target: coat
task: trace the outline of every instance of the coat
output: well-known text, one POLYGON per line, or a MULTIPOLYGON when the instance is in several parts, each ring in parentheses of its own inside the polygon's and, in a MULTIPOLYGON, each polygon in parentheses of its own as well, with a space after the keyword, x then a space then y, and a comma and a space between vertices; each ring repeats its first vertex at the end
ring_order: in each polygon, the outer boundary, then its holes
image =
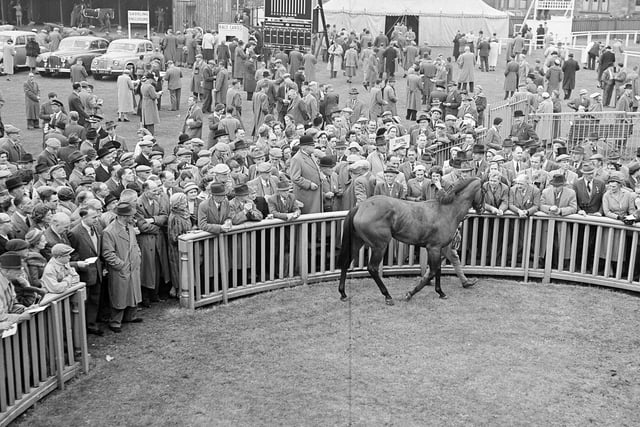
POLYGON ((458 82, 474 82, 474 76, 475 56, 472 52, 468 52, 460 55, 457 60, 460 70, 458 77, 458 82))
POLYGON ((558 90, 563 79, 563 71, 558 65, 554 65, 548 69, 545 75, 547 82, 547 92, 551 93, 554 90, 558 90))
POLYGON ((39 102, 40 91, 38 83, 35 81, 32 82, 26 81, 23 86, 25 95, 26 119, 29 120, 39 120, 39 111, 40 107, 39 102))
POLYGON ((329 47, 328 52, 329 55, 328 70, 338 71, 342 68, 343 48, 339 44, 335 43, 329 47))
POLYGON ((103 233, 102 254, 109 273, 109 295, 112 307, 120 310, 129 307, 136 307, 138 303, 142 301, 141 292, 141 252, 136 239, 133 226, 129 225, 124 226, 116 219, 108 225, 103 233))
POLYGON ((16 54, 16 48, 11 45, 5 43, 3 50, 3 69, 6 74, 13 75, 15 66, 14 62, 14 58, 16 54))
POLYGON ((580 178, 573 183, 573 188, 576 194, 578 210, 582 210, 589 214, 598 213, 603 214, 603 209, 602 202, 603 196, 606 190, 606 185, 604 181, 597 178, 593 179, 592 184, 591 193, 588 192, 586 181, 584 178, 580 178))
POLYGON ((290 193, 288 193, 284 201, 278 194, 267 196, 265 198, 269 209, 269 213, 273 215, 277 219, 286 220, 289 213, 294 213, 299 210, 297 201, 294 195, 290 193))
POLYGON ((141 277, 141 286, 150 289, 155 289, 159 282, 166 283, 170 280, 170 276, 167 245, 165 232, 168 221, 168 213, 159 201, 152 201, 144 194, 138 199, 137 214, 137 225, 140 231, 138 238, 138 244, 140 248, 142 260, 141 277), (149 223, 146 219, 153 218, 155 222, 149 223))
POLYGON ((529 216, 533 214, 539 210, 541 193, 539 189, 533 185, 526 185, 524 193, 513 187, 509 190, 508 207, 514 214, 519 209, 528 211, 529 216))
POLYGON ((580 66, 578 62, 572 58, 568 58, 564 63, 562 67, 562 70, 564 74, 562 88, 566 90, 574 90, 576 83, 576 72, 580 70, 580 66))
POLYGON ((200 59, 194 63, 192 71, 193 72, 190 89, 191 92, 197 94, 203 94, 202 81, 203 83, 203 74, 204 68, 208 65, 202 60, 200 59))
POLYGON ((181 62, 180 58, 182 52, 178 50, 178 40, 176 36, 172 34, 167 34, 162 41, 162 45, 163 53, 166 61, 172 60, 175 64, 181 62))
POLYGON ((234 58, 232 70, 232 74, 233 78, 240 79, 244 78, 244 72, 245 60, 248 58, 243 48, 236 48, 234 54, 234 58))
MULTIPOLYGON (((407 74, 407 102, 406 109, 416 110, 416 111, 422 108, 422 80, 420 76, 414 73, 407 74)), ((360 116, 354 116, 358 118, 360 116)))
POLYGON ((232 215, 232 211, 228 200, 223 200, 218 210, 212 197, 198 204, 198 227, 202 230, 216 235, 222 232, 221 226, 228 220, 231 220, 232 215))
POLYGON ((542 194, 540 204, 540 210, 546 213, 550 213, 549 208, 554 205, 560 209, 556 212, 562 216, 577 213, 577 201, 575 193, 573 189, 566 187, 562 188, 559 195, 556 200, 554 192, 554 187, 550 186, 542 191, 542 194))
POLYGON ((305 71, 305 75, 308 81, 316 81, 316 76, 315 67, 317 60, 314 55, 310 53, 303 54, 303 62, 305 71))
POLYGON ((253 102, 253 107, 254 127, 252 131, 252 136, 256 136, 260 127, 261 127, 264 122, 266 114, 269 114, 269 103, 268 96, 264 92, 259 92, 254 94, 252 102, 253 102))
POLYGON ((293 117, 293 122, 297 124, 303 124, 309 122, 309 115, 304 101, 299 95, 288 104, 287 113, 293 117))
POLYGON ((369 110, 370 120, 376 120, 381 115, 383 111, 384 101, 381 88, 376 87, 371 88, 371 97, 370 106, 369 110))
POLYGON ((388 84, 383 88, 383 99, 388 102, 383 106, 383 111, 390 111, 395 117, 397 114, 397 103, 398 99, 397 94, 395 88, 388 84))
POLYGON ((374 190, 374 195, 383 195, 391 197, 398 199, 404 199, 406 195, 405 196, 405 191, 401 183, 395 181, 390 189, 386 182, 378 182, 374 190))
POLYGON ((102 281, 103 267, 101 258, 102 236, 101 230, 97 227, 93 227, 94 232, 97 240, 97 245, 94 245, 89 233, 83 224, 81 223, 70 230, 69 239, 71 245, 75 250, 72 254, 72 260, 77 261, 82 261, 88 258, 94 257, 98 257, 97 261, 83 269, 78 268, 81 281, 86 283, 87 287, 97 284, 102 281))
POLYGON ((252 93, 256 91, 257 83, 255 76, 256 71, 256 67, 255 62, 251 58, 247 58, 244 62, 244 66, 243 89, 248 93, 252 93))
POLYGON ((290 169, 290 174, 293 185, 293 191, 296 199, 305 205, 300 209, 303 214, 312 213, 319 213, 323 211, 322 188, 322 174, 314 159, 300 150, 291 158, 290 169), (310 189, 311 183, 315 183, 318 187, 314 190, 310 189))
POLYGON ((215 103, 226 104, 228 88, 229 88, 229 73, 225 67, 221 67, 217 74, 216 78, 215 87, 215 103))
POLYGON ((512 92, 516 91, 518 82, 519 65, 513 60, 508 63, 504 72, 505 77, 504 88, 505 92, 512 92))
POLYGON ((150 125, 159 124, 160 120, 157 105, 157 101, 158 95, 153 85, 147 81, 141 85, 142 105, 142 125, 150 125))
POLYGON ((195 104, 188 109, 182 129, 182 133, 186 133, 188 135, 192 138, 202 138, 203 113, 201 108, 196 104, 195 104), (187 120, 194 120, 187 125, 187 120))
POLYGON ((117 111, 120 113, 130 113, 135 110, 134 105, 134 82, 128 74, 123 74, 117 77, 117 97, 118 107, 117 111))

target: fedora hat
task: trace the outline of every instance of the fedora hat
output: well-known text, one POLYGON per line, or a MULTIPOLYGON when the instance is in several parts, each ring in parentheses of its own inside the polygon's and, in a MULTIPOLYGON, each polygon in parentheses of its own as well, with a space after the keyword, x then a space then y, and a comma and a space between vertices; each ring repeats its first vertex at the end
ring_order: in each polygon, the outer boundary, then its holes
POLYGON ((331 156, 325 156, 319 159, 319 166, 322 167, 333 167, 337 164, 336 163, 335 159, 331 156))
POLYGON ((191 138, 188 134, 183 134, 185 133, 181 134, 180 134, 178 138, 178 144, 182 144, 192 139, 191 138))
POLYGON ((226 189, 224 184, 220 183, 212 183, 210 187, 210 192, 212 196, 225 196, 226 194, 226 189))
POLYGON ((484 145, 482 144, 474 144, 473 147, 472 152, 478 154, 482 153, 483 155, 486 151, 486 149, 484 145))
POLYGON ((248 196, 249 194, 249 189, 247 185, 245 184, 239 184, 234 187, 234 192, 235 196, 248 196))
POLYGON ((514 117, 516 118, 520 117, 524 117, 525 115, 523 111, 521 110, 516 110, 514 113, 514 117))
POLYGON ((581 170, 582 174, 590 174, 595 172, 595 170, 594 166, 590 163, 586 163, 581 167, 580 172, 581 170))
POLYGON ((115 211, 116 215, 123 216, 131 216, 135 215, 136 211, 136 210, 132 204, 127 202, 119 202, 115 209, 115 211))
POLYGON ((558 173, 554 175, 550 181, 550 185, 555 186, 562 186, 565 184, 566 180, 565 175, 562 173, 558 173))
POLYGON ((7 190, 10 191, 23 186, 25 185, 21 177, 15 175, 10 177, 5 181, 5 185, 7 190))

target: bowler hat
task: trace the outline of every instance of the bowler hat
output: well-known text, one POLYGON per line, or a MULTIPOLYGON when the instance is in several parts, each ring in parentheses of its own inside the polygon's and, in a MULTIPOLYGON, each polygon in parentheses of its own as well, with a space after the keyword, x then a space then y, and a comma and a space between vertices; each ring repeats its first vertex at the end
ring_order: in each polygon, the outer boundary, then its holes
POLYGON ((15 175, 10 177, 5 181, 5 183, 6 189, 9 191, 24 186, 24 182, 20 176, 15 175))
POLYGON ((192 139, 191 138, 188 134, 183 134, 185 133, 181 134, 180 134, 178 138, 178 144, 183 144, 183 143, 188 141, 192 139))
POLYGON ((473 147, 472 152, 475 154, 484 154, 486 151, 485 146, 482 144, 474 144, 473 147))
POLYGON ((12 253, 5 253, 0 256, 0 267, 4 269, 18 270, 22 268, 22 260, 19 254, 12 253))
POLYGON ((299 146, 314 146, 314 141, 312 136, 308 135, 304 135, 300 137, 299 146))
POLYGON ((99 148, 97 152, 97 158, 100 159, 114 152, 115 150, 114 148, 110 148, 102 147, 103 148, 99 148))
POLYGON ((325 156, 319 159, 319 166, 322 167, 333 167, 337 164, 336 163, 335 159, 331 156, 325 156))
POLYGON ((524 117, 525 115, 523 111, 521 110, 516 110, 514 113, 514 117, 518 118, 519 117, 524 117))

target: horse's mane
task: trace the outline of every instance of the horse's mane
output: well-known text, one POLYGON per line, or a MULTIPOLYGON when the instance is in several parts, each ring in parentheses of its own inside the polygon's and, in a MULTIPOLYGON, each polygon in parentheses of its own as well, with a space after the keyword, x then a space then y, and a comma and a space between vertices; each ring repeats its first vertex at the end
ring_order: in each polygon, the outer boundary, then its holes
POLYGON ((441 195, 437 200, 442 205, 447 205, 452 203, 456 199, 460 192, 466 188, 470 183, 479 179, 480 178, 474 177, 470 177, 472 178, 467 178, 459 181, 448 191, 441 195))

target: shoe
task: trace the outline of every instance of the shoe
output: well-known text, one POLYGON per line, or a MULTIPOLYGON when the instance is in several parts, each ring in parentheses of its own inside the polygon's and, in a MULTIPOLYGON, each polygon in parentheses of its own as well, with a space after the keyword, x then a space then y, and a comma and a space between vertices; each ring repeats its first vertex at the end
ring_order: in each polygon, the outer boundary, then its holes
POLYGON ((130 122, 130 119, 129 119, 125 117, 125 118, 122 119, 122 121, 126 122, 130 122))
POLYGON ((151 306, 149 302, 147 302, 143 301, 143 302, 138 303, 138 307, 146 308, 150 308, 151 306))
POLYGON ((87 329, 87 333, 90 334, 99 336, 103 336, 104 334, 104 332, 98 328, 92 328, 88 327, 87 329))
POLYGON ((117 122, 122 122, 122 118, 119 117, 117 120, 119 121, 117 122))
POLYGON ((120 333, 122 332, 122 328, 120 327, 111 326, 110 324, 109 328, 112 332, 116 333, 120 333))
POLYGON ((143 321, 143 319, 141 318, 135 318, 131 320, 124 320, 123 323, 142 323, 143 321))
POLYGON ((468 280, 464 283, 462 285, 463 288, 469 288, 477 284, 478 280, 477 278, 474 278, 470 279, 466 279, 468 280))

